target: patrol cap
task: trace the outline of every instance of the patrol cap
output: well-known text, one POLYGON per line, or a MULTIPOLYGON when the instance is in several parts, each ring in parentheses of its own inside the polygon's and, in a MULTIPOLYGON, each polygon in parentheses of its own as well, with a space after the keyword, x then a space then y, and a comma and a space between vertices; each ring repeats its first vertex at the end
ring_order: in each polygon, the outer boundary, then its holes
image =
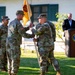
POLYGON ((18 10, 16 13, 16 15, 20 15, 18 14, 24 15, 24 12, 22 10, 18 10))
POLYGON ((41 14, 36 18, 40 19, 38 18, 43 18, 43 17, 47 18, 47 15, 44 13, 41 14))
POLYGON ((4 20, 11 20, 7 17, 9 16, 2 16, 1 19, 4 20))

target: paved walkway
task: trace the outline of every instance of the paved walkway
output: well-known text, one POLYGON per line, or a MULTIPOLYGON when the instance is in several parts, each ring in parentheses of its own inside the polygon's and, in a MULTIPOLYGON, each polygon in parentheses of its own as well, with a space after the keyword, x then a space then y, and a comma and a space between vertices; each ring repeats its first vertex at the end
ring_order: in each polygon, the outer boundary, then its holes
MULTIPOLYGON (((27 41, 29 40, 25 41, 24 43, 24 40, 21 46, 22 49, 27 50, 35 50, 34 44, 33 41, 27 41)), ((55 44, 55 50, 53 51, 60 52, 64 52, 65 47, 64 42, 60 41, 56 41, 55 44)))
POLYGON ((64 52, 65 50, 65 46, 64 42, 60 41, 56 41, 55 44, 55 51, 60 52, 64 52))

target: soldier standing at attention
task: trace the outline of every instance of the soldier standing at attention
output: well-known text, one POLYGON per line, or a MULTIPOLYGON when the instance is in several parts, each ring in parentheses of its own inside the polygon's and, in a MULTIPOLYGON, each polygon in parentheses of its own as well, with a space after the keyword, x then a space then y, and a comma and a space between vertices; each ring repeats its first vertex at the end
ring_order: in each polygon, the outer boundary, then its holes
POLYGON ((47 63, 49 59, 52 64, 55 70, 56 71, 57 71, 56 75, 61 75, 59 65, 57 60, 55 59, 53 51, 54 45, 54 43, 52 35, 52 31, 47 21, 47 17, 46 14, 40 14, 38 18, 39 24, 35 26, 37 27, 34 29, 32 29, 32 32, 36 35, 37 35, 38 38, 36 40, 34 37, 34 41, 37 41, 38 48, 38 52, 40 56, 39 62, 40 66, 40 72, 41 70, 40 75, 45 75, 46 70, 47 66, 47 63), (49 55, 50 55, 50 56, 49 57, 49 55))
POLYGON ((21 52, 20 49, 20 45, 22 41, 22 36, 27 38, 31 38, 35 36, 32 34, 27 34, 26 31, 29 30, 29 27, 24 28, 20 22, 21 19, 22 21, 24 14, 25 13, 21 10, 18 10, 16 13, 16 17, 17 15, 16 19, 15 19, 12 21, 10 23, 8 27, 8 31, 7 44, 7 53, 8 67, 8 71, 9 75, 17 75, 18 69, 19 69, 20 61, 20 56, 21 52))
POLYGON ((8 16, 2 16, 2 25, 0 27, 0 47, 1 45, 0 50, 0 70, 3 71, 7 71, 7 63, 6 50, 6 41, 8 28, 8 24, 9 20, 8 16))

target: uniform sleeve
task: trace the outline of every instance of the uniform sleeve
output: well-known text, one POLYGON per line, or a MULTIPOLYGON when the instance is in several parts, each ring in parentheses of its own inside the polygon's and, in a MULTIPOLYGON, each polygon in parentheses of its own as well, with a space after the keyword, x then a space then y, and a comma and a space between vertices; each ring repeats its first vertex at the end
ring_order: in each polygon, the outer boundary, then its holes
POLYGON ((0 28, 0 36, 2 36, 2 35, 7 33, 7 31, 5 31, 0 28))
POLYGON ((2 34, 2 30, 0 28, 0 37, 2 34))
POLYGON ((41 26, 37 29, 32 29, 32 33, 34 33, 36 35, 42 35, 45 31, 45 29, 46 31, 49 27, 45 24, 41 26))
POLYGON ((33 34, 29 34, 25 32, 30 29, 28 28, 30 27, 26 27, 24 28, 21 24, 19 25, 18 25, 17 29, 18 27, 18 33, 22 36, 26 38, 33 38, 34 35, 33 34))
POLYGON ((56 40, 56 29, 54 24, 52 23, 50 24, 52 31, 52 33, 54 41, 56 40))

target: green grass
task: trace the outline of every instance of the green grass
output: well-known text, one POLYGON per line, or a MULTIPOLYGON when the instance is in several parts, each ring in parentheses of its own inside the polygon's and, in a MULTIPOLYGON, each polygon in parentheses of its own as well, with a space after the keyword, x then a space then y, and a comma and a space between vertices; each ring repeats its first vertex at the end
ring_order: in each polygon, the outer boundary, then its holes
MULTIPOLYGON (((36 52, 32 53, 29 51, 25 51, 25 54, 24 51, 22 51, 21 60, 19 70, 17 75, 39 75, 39 69, 40 71, 39 66, 37 60, 36 52)), ((66 57, 64 53, 62 52, 55 52, 55 56, 56 58, 59 62, 60 67, 62 75, 75 75, 75 58, 70 58, 66 57)), ((46 75, 56 75, 56 73, 53 68, 54 67, 50 66, 48 74, 47 72, 46 75)), ((6 73, 0 72, 0 75, 9 75, 6 73)))

